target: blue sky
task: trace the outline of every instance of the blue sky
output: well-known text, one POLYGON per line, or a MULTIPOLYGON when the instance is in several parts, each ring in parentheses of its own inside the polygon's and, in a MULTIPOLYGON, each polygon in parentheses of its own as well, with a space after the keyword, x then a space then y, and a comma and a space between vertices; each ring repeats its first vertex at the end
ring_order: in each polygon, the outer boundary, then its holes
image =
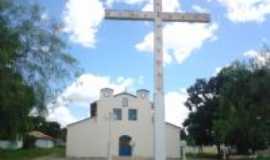
MULTIPOLYGON (((56 19, 64 23, 65 40, 69 45, 68 51, 79 60, 80 66, 84 71, 83 75, 77 79, 70 82, 70 84, 58 98, 58 102, 56 108, 50 111, 49 119, 59 121, 64 125, 88 116, 89 107, 89 103, 98 98, 99 89, 103 87, 112 87, 117 92, 122 92, 126 87, 129 91, 134 93, 137 89, 144 88, 152 91, 153 87, 153 61, 151 32, 153 28, 151 22, 109 21, 103 19, 104 8, 140 10, 151 10, 151 0, 50 0, 28 0, 45 6, 45 14, 48 19, 56 19)), ((187 96, 185 89, 192 85, 197 78, 208 78, 214 75, 221 68, 229 64, 234 60, 257 56, 257 50, 261 47, 263 43, 269 43, 270 31, 269 33, 270 21, 270 0, 163 0, 163 9, 166 11, 189 12, 206 12, 211 14, 212 22, 207 24, 168 23, 164 24, 164 40, 165 68, 166 116, 167 121, 180 125, 183 120, 187 116, 188 112, 183 104, 187 96)))

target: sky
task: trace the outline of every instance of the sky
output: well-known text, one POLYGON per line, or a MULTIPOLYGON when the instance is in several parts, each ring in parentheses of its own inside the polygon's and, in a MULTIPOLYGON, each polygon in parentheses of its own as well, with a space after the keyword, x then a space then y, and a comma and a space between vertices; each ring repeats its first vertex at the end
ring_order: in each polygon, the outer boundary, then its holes
MULTIPOLYGON (((64 88, 62 93, 56 98, 58 102, 48 104, 49 111, 48 120, 60 122, 64 126, 68 124, 85 118, 89 116, 89 104, 98 99, 100 89, 104 87, 109 87, 113 89, 115 94, 126 90, 134 94, 136 90, 142 88, 150 90, 153 94, 153 55, 152 51, 153 41, 153 27, 152 22, 136 21, 118 21, 104 20, 104 8, 123 10, 128 10, 151 11, 153 0, 56 0, 28 0, 44 6, 44 18, 56 20, 63 24, 64 39, 69 46, 68 50, 78 61, 83 71, 82 75, 72 81, 64 88)), ((264 43, 269 44, 270 30, 270 0, 163 0, 163 11, 172 12, 198 12, 209 13, 212 19, 210 24, 184 23, 164 23, 163 27, 164 43, 165 99, 166 121, 180 126, 184 120, 188 115, 188 109, 183 105, 188 96, 186 90, 199 78, 208 78, 215 75, 225 66, 236 60, 240 60, 250 57, 258 57, 258 51, 264 43)))

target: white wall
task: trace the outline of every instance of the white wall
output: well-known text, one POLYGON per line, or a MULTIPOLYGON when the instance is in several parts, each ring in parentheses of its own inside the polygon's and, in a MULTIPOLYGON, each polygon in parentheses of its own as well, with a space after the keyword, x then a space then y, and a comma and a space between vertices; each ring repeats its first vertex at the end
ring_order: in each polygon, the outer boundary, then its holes
MULTIPOLYGON (((102 97, 97 103, 97 119, 87 119, 81 122, 68 126, 67 141, 67 148, 66 153, 68 157, 108 157, 109 129, 109 114, 113 108, 122 108, 122 120, 120 121, 115 120, 111 121, 111 152, 113 156, 118 156, 119 148, 119 137, 123 135, 127 135, 132 137, 132 141, 134 145, 132 154, 137 157, 148 158, 153 157, 153 126, 151 102, 147 99, 138 98, 126 94, 115 96, 107 97, 102 97), (128 109, 137 109, 137 121, 128 121, 128 109), (128 97, 129 101, 128 107, 123 107, 121 102, 123 97, 128 97)), ((180 153, 180 149, 179 144, 180 141, 179 136, 179 128, 167 124, 167 147, 168 157, 174 158, 175 157, 179 157, 180 153)))
POLYGON ((108 120, 103 117, 108 117, 109 113, 112 112, 112 108, 122 108, 122 120, 118 121, 116 120, 112 121, 112 153, 114 156, 118 156, 119 148, 119 137, 123 135, 129 135, 132 139, 135 144, 133 148, 133 156, 152 157, 153 151, 153 146, 152 148, 153 141, 152 130, 153 132, 152 113, 151 102, 147 99, 143 99, 127 95, 120 95, 116 97, 105 98, 98 101, 98 106, 103 106, 98 108, 98 122, 103 126, 108 126, 108 120), (137 116, 138 116, 136 121, 128 121, 128 109, 137 109, 137 116), (127 108, 122 106, 122 98, 126 97, 129 99, 127 108))
POLYGON ((69 157, 105 157, 107 150, 106 148, 107 144, 107 140, 108 136, 107 135, 108 131, 106 126, 102 126, 97 123, 92 119, 87 119, 80 123, 75 124, 77 125, 72 125, 68 127, 67 139, 66 150, 66 155, 69 157))
MULTIPOLYGON (((185 150, 186 150, 186 153, 191 153, 195 154, 200 153, 200 147, 198 146, 187 146, 185 150)), ((217 148, 216 146, 203 146, 203 152, 206 153, 215 153, 213 154, 218 153, 217 148)))
POLYGON ((0 149, 18 149, 22 148, 23 144, 23 141, 22 140, 12 141, 4 140, 0 140, 0 149))
POLYGON ((54 142, 51 140, 41 139, 37 139, 35 142, 35 146, 38 148, 53 148, 54 146, 54 142))
POLYGON ((172 125, 171 124, 167 124, 166 127, 167 131, 166 129, 166 134, 167 140, 166 138, 167 148, 167 156, 171 158, 179 158, 180 156, 180 128, 172 125))

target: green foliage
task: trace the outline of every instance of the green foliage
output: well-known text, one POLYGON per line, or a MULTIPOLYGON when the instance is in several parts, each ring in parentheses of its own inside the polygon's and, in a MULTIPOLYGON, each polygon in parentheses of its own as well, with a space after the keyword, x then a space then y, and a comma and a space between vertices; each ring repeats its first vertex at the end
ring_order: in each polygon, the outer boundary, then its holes
POLYGON ((195 84, 187 90, 189 95, 189 97, 185 103, 191 112, 188 117, 183 124, 187 129, 189 134, 197 146, 198 145, 212 145, 217 143, 217 139, 214 137, 212 128, 213 124, 213 119, 215 118, 217 110, 217 102, 218 104, 217 98, 219 82, 217 78, 213 78, 208 81, 201 79, 197 80, 195 84))
POLYGON ((258 160, 270 160, 270 157, 267 157, 259 156, 255 159, 258 160))
POLYGON ((18 41, 18 33, 15 31, 8 28, 5 21, 4 20, 0 18, 0 38, 1 36, 0 43, 0 66, 1 68, 5 67, 8 64, 13 64, 16 59, 17 55, 14 51, 15 50, 20 48, 20 44, 18 41))
POLYGON ((35 144, 36 138, 34 138, 34 137, 29 135, 25 135, 23 139, 23 148, 26 149, 35 148, 35 144))
POLYGON ((34 99, 33 89, 24 83, 23 83, 22 79, 20 75, 12 72, 13 71, 6 69, 8 70, 0 70, 0 89, 1 87, 0 96, 0 104, 1 102, 0 109, 0 139, 9 139, 7 138, 15 139, 18 133, 22 134, 30 127, 28 126, 29 122, 28 115, 32 108, 35 103, 35 97, 34 99))
MULTIPOLYGON (((32 131, 39 131, 54 138, 56 140, 60 140, 58 139, 65 141, 66 135, 66 129, 61 129, 61 127, 59 123, 55 122, 48 122, 44 117, 38 116, 36 117, 29 117, 29 126, 30 124, 29 130, 32 131)), ((24 139, 24 144, 23 148, 33 148, 36 138, 33 138, 35 137, 29 135, 25 135, 23 141, 24 139)))
MULTIPOLYGON (((77 72, 76 66, 77 62, 70 54, 66 52, 66 46, 61 34, 59 24, 58 24, 52 20, 44 18, 43 13, 44 14, 43 10, 40 6, 26 2, 15 0, 1 0, 0 3, 0 87, 0 138, 11 139, 17 138, 15 136, 21 135, 30 130, 31 126, 31 122, 28 116, 34 110, 43 113, 46 111, 46 103, 54 97, 56 97, 55 93, 65 85, 65 80, 66 80, 75 76, 77 72), (55 85, 60 82, 61 85, 55 85)), ((57 128, 57 124, 49 124, 56 128, 57 128)))
POLYGON ((269 50, 264 48, 260 56, 265 60, 252 59, 247 62, 236 62, 225 68, 216 76, 213 77, 208 80, 199 80, 192 86, 188 90, 189 97, 186 103, 191 112, 183 125, 188 128, 187 129, 191 138, 195 141, 195 144, 200 145, 215 144, 218 146, 221 144, 225 144, 236 147, 239 153, 247 154, 250 150, 255 151, 259 149, 263 149, 269 145, 270 139, 270 89, 270 67, 269 50))
POLYGON ((46 134, 53 137, 53 138, 65 140, 66 133, 64 129, 61 129, 61 127, 59 123, 57 122, 47 122, 44 117, 38 116, 36 117, 30 117, 32 124, 31 130, 36 130, 46 134))
POLYGON ((270 100, 268 97, 270 96, 270 70, 266 68, 256 68, 255 70, 248 64, 244 64, 246 65, 236 63, 222 71, 219 76, 224 76, 226 80, 222 89, 220 96, 219 114, 219 118, 215 122, 215 130, 225 143, 230 144, 236 145, 239 152, 244 153, 248 153, 248 149, 252 149, 254 151, 257 149, 263 149, 267 146, 267 142, 269 141, 268 136, 270 131, 268 122, 269 120, 270 108, 269 104, 270 100))
POLYGON ((63 87, 66 78, 70 78, 74 77, 77 71, 75 67, 77 63, 75 59, 71 55, 66 52, 66 46, 60 31, 60 25, 52 20, 44 18, 44 11, 40 6, 14 0, 2 0, 0 5, 6 7, 0 7, 0 24, 3 24, 0 29, 1 41, 4 41, 0 47, 1 58, 5 63, 1 63, 15 70, 22 75, 25 82, 33 87, 36 98, 36 108, 40 111, 45 110, 45 104, 50 98, 56 92, 63 87), (62 85, 53 85, 60 81, 62 85))
POLYGON ((197 153, 199 154, 192 153, 188 153, 186 155, 188 160, 189 159, 218 159, 217 154, 215 153, 197 153))

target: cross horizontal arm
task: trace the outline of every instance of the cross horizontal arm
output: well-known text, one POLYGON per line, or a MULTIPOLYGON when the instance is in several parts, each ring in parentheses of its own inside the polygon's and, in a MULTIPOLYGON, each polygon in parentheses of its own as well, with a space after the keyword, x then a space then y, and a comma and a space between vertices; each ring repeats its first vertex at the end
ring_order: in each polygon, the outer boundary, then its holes
POLYGON ((185 22, 196 23, 194 22, 199 23, 206 23, 210 22, 210 16, 209 14, 193 13, 176 13, 164 12, 160 15, 162 15, 162 19, 163 21, 172 22, 185 22))
POLYGON ((120 20, 138 20, 149 21, 153 21, 154 19, 154 13, 152 12, 147 12, 131 11, 121 11, 109 10, 105 10, 105 19, 120 20))
MULTIPOLYGON (((210 16, 209 14, 199 13, 179 13, 167 12, 163 12, 160 14, 163 21, 172 22, 177 22, 202 23, 206 23, 210 22, 210 16)), ((150 21, 154 21, 155 17, 156 16, 154 12, 150 12, 130 11, 123 11, 109 10, 105 10, 105 19, 120 20, 135 20, 150 21)))

